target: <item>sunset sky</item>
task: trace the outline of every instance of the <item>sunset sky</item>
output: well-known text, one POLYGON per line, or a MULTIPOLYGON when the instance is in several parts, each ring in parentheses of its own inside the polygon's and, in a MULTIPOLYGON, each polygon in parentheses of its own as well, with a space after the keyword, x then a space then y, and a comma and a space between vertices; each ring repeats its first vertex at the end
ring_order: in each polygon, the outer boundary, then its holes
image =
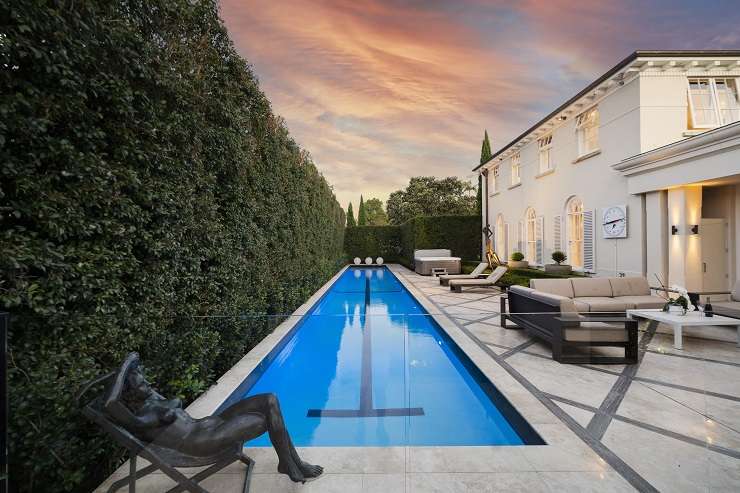
POLYGON ((344 207, 352 200, 356 211, 360 193, 385 200, 389 193, 404 186, 415 175, 456 176, 472 179, 471 169, 478 163, 483 129, 488 129, 494 151, 636 49, 740 49, 740 6, 737 1, 578 1, 574 0, 518 1, 222 0, 221 14, 238 50, 252 65, 276 112, 285 119, 293 137, 310 152, 344 207))

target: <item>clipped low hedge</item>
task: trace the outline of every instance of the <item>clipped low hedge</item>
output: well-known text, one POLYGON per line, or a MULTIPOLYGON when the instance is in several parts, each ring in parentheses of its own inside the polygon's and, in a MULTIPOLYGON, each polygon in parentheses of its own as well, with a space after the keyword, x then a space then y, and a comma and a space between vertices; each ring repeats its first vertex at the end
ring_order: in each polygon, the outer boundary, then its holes
POLYGON ((369 256, 373 258, 380 256, 387 262, 398 262, 401 249, 400 242, 400 227, 392 225, 386 225, 382 226, 362 226, 348 227, 345 232, 344 245, 344 249, 351 261, 355 256, 363 259, 369 256))
POLYGON ((241 318, 242 313, 278 314, 292 311, 333 274, 343 259, 344 215, 329 186, 306 153, 291 139, 283 122, 272 111, 247 63, 237 54, 218 15, 217 0, 95 0, 72 2, 13 1, 4 4, 3 63, 6 69, 0 115, 0 308, 12 313, 8 375, 10 392, 10 478, 19 491, 91 491, 123 458, 121 449, 79 414, 73 398, 82 383, 117 366, 128 351, 140 351, 150 379, 162 393, 192 400, 274 327, 281 317, 241 318))

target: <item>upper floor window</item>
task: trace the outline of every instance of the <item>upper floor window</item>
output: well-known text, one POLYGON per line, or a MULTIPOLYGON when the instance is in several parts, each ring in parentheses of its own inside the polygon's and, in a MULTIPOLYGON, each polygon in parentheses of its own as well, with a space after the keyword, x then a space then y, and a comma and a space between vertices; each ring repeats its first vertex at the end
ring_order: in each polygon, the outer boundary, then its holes
POLYGON ((521 181, 520 166, 521 168, 521 158, 520 153, 517 153, 512 156, 511 161, 511 185, 515 185, 520 183, 521 181))
POLYGON ((578 150, 579 156, 583 156, 599 149, 599 116, 598 107, 594 107, 577 116, 576 121, 576 130, 578 141, 578 150))
POLYGON ((552 135, 549 135, 538 140, 539 150, 539 172, 543 173, 553 168, 552 159, 552 135))
POLYGON ((500 166, 497 165, 492 168, 492 172, 491 174, 492 178, 491 189, 491 193, 497 193, 499 190, 499 182, 500 166))
POLYGON ((695 129, 708 128, 731 123, 740 120, 740 105, 738 95, 738 78, 688 78, 689 119, 688 126, 695 129))

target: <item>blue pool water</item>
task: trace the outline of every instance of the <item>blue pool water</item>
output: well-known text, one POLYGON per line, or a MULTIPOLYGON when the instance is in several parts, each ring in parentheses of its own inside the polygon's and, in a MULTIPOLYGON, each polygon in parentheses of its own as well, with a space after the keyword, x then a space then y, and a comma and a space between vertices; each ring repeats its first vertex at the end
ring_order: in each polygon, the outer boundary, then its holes
MULTIPOLYGON (((394 275, 385 267, 352 267, 345 271, 295 328, 254 371, 226 403, 259 393, 273 392, 278 396, 289 431, 297 446, 504 445, 542 444, 541 438, 437 325, 394 275)), ((267 434, 250 442, 249 446, 270 446, 267 434)))

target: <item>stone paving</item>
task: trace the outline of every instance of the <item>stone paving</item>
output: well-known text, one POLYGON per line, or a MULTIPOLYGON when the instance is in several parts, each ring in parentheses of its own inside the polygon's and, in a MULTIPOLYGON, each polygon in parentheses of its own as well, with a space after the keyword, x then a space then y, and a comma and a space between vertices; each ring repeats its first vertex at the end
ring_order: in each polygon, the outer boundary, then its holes
MULTIPOLYGON (((314 482, 298 486, 276 472, 277 458, 270 448, 246 448, 246 452, 257 461, 251 492, 393 492, 604 491, 740 491, 740 349, 734 344, 735 333, 728 329, 727 342, 685 337, 683 351, 673 350, 671 335, 655 324, 642 327, 639 365, 563 365, 551 360, 549 346, 532 339, 519 329, 505 329, 499 326, 499 294, 494 289, 475 289, 456 294, 439 285, 437 279, 418 275, 395 264, 390 267, 440 325, 548 443, 543 446, 474 447, 306 448, 300 450, 307 460, 325 465, 325 476, 314 482)), ((207 414, 217 407, 282 335, 280 327, 188 409, 195 416, 207 414)), ((233 465, 202 484, 212 492, 240 492, 244 476, 244 466, 233 465)), ((166 490, 174 485, 165 475, 156 474, 138 482, 137 491, 154 493, 166 490)), ((125 476, 128 466, 124 465, 96 491, 103 492, 114 478, 125 476)))

